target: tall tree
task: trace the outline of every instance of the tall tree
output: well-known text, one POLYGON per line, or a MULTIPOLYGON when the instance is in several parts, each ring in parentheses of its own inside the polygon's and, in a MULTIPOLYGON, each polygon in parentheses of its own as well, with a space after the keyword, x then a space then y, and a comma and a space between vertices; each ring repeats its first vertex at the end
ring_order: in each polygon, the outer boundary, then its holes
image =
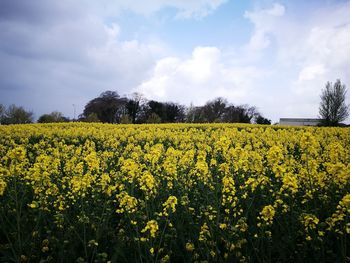
POLYGON ((242 122, 242 110, 241 110, 237 107, 233 105, 230 105, 225 108, 225 111, 223 115, 223 122, 232 123, 237 123, 242 122))
POLYGON ((6 108, 1 104, 0 105, 0 124, 2 124, 6 108))
POLYGON ((257 110, 254 106, 244 105, 237 106, 231 105, 229 105, 225 110, 223 117, 223 121, 225 122, 234 123, 251 123, 256 119, 259 114, 257 110))
POLYGON ((321 123, 326 126, 337 126, 342 121, 346 119, 349 115, 349 106, 345 103, 346 94, 347 90, 345 85, 338 79, 333 86, 331 82, 327 82, 325 88, 322 90, 320 106, 319 107, 319 114, 321 119, 322 119, 321 123))
POLYGON ((27 111, 22 107, 17 107, 17 106, 13 104, 14 105, 10 105, 5 111, 2 122, 4 124, 21 124, 32 123, 33 121, 33 112, 29 111, 27 111))
POLYGON ((185 107, 182 105, 176 103, 170 102, 168 102, 164 104, 165 110, 165 116, 163 116, 163 122, 171 123, 176 122, 183 122, 185 118, 185 107))
POLYGON ((121 98, 116 91, 105 91, 98 97, 88 102, 84 109, 83 116, 87 117, 94 113, 96 114, 98 118, 101 122, 114 123, 119 122, 121 117, 125 114, 125 110, 126 98, 121 98))
POLYGON ((185 108, 184 106, 177 103, 169 102, 161 102, 153 100, 150 101, 149 101, 142 107, 141 111, 143 116, 140 118, 141 122, 155 122, 154 120, 164 123, 183 122, 185 118, 185 108))
POLYGON ((208 101, 203 107, 202 112, 204 121, 207 122, 211 123, 214 122, 221 122, 222 120, 223 115, 225 112, 226 107, 227 103, 227 100, 221 97, 218 97, 211 101, 208 101))
POLYGON ((186 122, 195 123, 199 123, 204 122, 203 117, 202 108, 204 107, 194 106, 192 103, 186 110, 186 118, 185 116, 186 122))
POLYGON ((140 114, 141 116, 142 107, 145 102, 145 100, 142 94, 136 92, 132 94, 130 99, 128 99, 125 105, 126 111, 130 118, 132 123, 136 123, 139 122, 140 114))
POLYGON ((154 113, 158 115, 163 121, 165 114, 165 107, 164 103, 153 100, 150 101, 149 100, 147 104, 148 108, 148 114, 146 115, 150 116, 154 113))

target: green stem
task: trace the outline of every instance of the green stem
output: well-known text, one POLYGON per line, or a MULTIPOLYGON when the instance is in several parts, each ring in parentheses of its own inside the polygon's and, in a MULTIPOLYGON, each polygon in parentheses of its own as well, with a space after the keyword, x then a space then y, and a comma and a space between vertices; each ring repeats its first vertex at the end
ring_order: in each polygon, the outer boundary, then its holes
MULTIPOLYGON (((98 243, 100 236, 99 232, 100 230, 101 225, 102 227, 102 222, 104 218, 104 214, 106 209, 106 205, 107 203, 105 200, 103 207, 102 213, 100 217, 100 219, 96 228, 96 234, 95 239, 98 243)), ((91 262, 92 263, 93 261, 93 259, 97 250, 97 247, 95 247, 92 253, 91 262)))
MULTIPOLYGON (((14 261, 18 261, 17 255, 15 250, 14 247, 14 246, 6 230, 5 231, 6 227, 2 227, 1 229, 5 235, 8 242, 9 242, 11 251, 13 255, 13 259, 14 261)), ((1 216, 1 221, 3 222, 5 221, 3 217, 1 216)), ((4 213, 0 214, 2 215, 4 213)), ((9 221, 8 218, 7 220, 9 221)), ((3 225, 5 224, 0 224, 3 225)))
POLYGON ((18 200, 17 183, 17 179, 15 176, 15 196, 16 214, 16 219, 17 233, 17 237, 19 248, 19 255, 22 255, 22 249, 21 232, 21 227, 20 223, 21 215, 20 216, 21 210, 19 206, 18 200))
MULTIPOLYGON (((165 232, 167 225, 169 221, 169 219, 167 215, 166 223, 163 229, 159 243, 158 248, 160 248, 165 232)), ((156 259, 155 257, 155 262, 157 262, 158 254, 159 256, 159 254, 157 249, 156 259)))
MULTIPOLYGON (((138 240, 137 244, 139 257, 141 263, 143 262, 141 254, 140 239, 140 237, 138 227, 136 223, 135 228, 137 235, 138 240)), ((127 216, 129 220, 130 223, 132 221, 130 216, 127 212, 127 216)))

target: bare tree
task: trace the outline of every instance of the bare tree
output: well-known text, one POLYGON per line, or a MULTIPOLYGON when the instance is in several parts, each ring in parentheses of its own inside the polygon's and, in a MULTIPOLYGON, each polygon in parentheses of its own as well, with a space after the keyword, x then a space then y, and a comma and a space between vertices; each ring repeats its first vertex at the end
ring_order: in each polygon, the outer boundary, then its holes
POLYGON ((6 108, 1 104, 0 105, 0 124, 2 124, 4 117, 6 108))
POLYGON ((18 107, 15 105, 10 105, 6 110, 2 119, 2 123, 5 124, 21 124, 32 123, 33 121, 33 112, 29 111, 27 111, 22 107, 18 107))
POLYGON ((345 104, 346 92, 346 86, 338 79, 333 86, 331 82, 327 82, 324 90, 322 90, 321 99, 319 110, 319 115, 322 120, 322 124, 326 126, 337 126, 342 121, 346 119, 349 115, 349 106, 345 104))
POLYGON ((142 110, 143 105, 146 103, 146 99, 144 97, 141 93, 134 92, 127 100, 126 105, 125 104, 126 111, 132 123, 137 123, 140 117, 142 110))
POLYGON ((204 122, 203 111, 203 107, 198 106, 194 106, 191 102, 191 104, 186 110, 186 114, 185 112, 186 118, 186 122, 193 123, 199 123, 204 122))

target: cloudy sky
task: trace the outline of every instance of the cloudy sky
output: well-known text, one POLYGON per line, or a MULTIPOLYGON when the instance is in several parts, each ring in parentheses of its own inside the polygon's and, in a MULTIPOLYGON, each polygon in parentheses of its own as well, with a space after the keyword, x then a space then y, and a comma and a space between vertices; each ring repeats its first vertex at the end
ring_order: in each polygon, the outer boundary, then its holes
MULTIPOLYGON (((350 1, 332 0, 273 0, 148 0, 144 1, 132 0, 0 0, 0 103, 5 105, 16 104, 34 112, 36 117, 57 110, 72 118, 76 106, 76 115, 82 112, 86 103, 106 90, 115 90, 121 95, 127 95, 137 91, 143 93, 147 99, 178 102, 187 105, 202 105, 208 100, 221 96, 233 103, 255 105, 263 115, 275 122, 281 117, 317 117, 321 91, 327 81, 335 82, 338 78, 350 88, 350 1)), ((350 90, 347 95, 347 102, 350 103, 350 90)))

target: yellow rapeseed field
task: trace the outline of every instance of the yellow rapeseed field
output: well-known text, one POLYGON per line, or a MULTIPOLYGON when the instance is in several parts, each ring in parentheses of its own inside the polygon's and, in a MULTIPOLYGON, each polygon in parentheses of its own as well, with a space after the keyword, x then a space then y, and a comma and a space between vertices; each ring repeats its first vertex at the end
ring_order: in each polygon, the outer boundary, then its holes
POLYGON ((318 262, 350 262, 350 128, 302 128, 224 124, 118 125, 69 123, 61 124, 0 126, 0 261, 5 262, 318 262))

